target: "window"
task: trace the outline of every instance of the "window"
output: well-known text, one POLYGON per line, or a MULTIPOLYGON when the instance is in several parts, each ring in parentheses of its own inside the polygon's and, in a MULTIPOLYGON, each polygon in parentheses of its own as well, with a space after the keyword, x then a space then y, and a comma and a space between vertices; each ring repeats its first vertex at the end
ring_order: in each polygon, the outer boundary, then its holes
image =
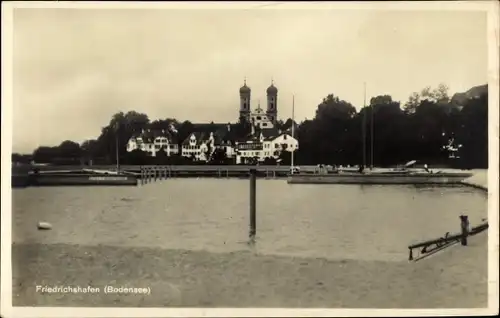
POLYGON ((274 105, 271 101, 270 106, 270 110, 273 110, 274 106, 274 105))
POLYGON ((267 126, 267 123, 262 123, 262 126, 265 127, 267 126))
POLYGON ((275 143, 275 148, 279 148, 281 146, 277 143, 275 143))
POLYGON ((257 120, 261 120, 261 116, 257 116, 256 118, 257 120))
POLYGON ((247 103, 243 103, 243 109, 246 109, 247 107, 247 103))

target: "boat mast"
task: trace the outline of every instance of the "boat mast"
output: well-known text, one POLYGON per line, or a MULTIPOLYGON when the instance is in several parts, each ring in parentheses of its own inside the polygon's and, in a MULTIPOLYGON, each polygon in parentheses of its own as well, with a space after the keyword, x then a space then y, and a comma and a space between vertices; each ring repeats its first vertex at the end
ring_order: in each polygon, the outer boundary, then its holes
POLYGON ((366 83, 364 83, 364 94, 363 115, 362 128, 363 154, 363 167, 367 166, 366 165, 366 83))
POLYGON ((119 159, 119 137, 118 139, 119 126, 118 121, 115 125, 115 134, 116 152, 116 169, 118 173, 120 168, 119 159))
MULTIPOLYGON (((372 170, 374 165, 374 142, 374 121, 373 123, 374 117, 374 109, 372 104, 370 103, 371 122, 371 135, 370 133, 371 139, 371 148, 370 146, 371 153, 370 170, 372 170)), ((365 87, 365 92, 366 90, 366 85, 365 87)), ((365 95, 366 97, 366 92, 365 95)))
MULTIPOLYGON (((294 117, 294 94, 292 97, 292 128, 291 130, 292 138, 294 138, 294 128, 295 124, 294 117)), ((293 174, 294 160, 294 155, 295 149, 293 149, 291 153, 291 174, 293 174)))

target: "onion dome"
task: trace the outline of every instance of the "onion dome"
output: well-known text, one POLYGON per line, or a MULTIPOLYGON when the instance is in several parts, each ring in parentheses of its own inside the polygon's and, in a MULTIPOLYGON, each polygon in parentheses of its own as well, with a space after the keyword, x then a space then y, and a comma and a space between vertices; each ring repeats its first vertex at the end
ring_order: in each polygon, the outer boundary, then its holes
POLYGON ((276 95, 278 91, 278 89, 273 85, 275 84, 271 84, 267 89, 266 91, 268 95, 276 95))
POLYGON ((252 92, 251 91, 250 86, 249 88, 246 84, 246 80, 245 79, 244 84, 240 89, 240 94, 244 94, 252 92))

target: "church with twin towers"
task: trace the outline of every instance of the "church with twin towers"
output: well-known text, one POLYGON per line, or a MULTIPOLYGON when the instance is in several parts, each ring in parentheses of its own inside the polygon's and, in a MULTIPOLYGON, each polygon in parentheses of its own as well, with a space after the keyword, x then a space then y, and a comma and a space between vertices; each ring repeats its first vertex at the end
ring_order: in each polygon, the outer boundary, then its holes
POLYGON ((267 98, 266 103, 266 110, 261 109, 260 101, 257 102, 257 109, 252 110, 251 88, 247 84, 245 78, 244 85, 239 89, 240 97, 240 105, 239 116, 240 120, 252 123, 253 125, 262 129, 266 129, 273 128, 276 123, 278 117, 277 104, 278 89, 274 86, 274 82, 271 80, 271 85, 267 88, 266 93, 267 98))

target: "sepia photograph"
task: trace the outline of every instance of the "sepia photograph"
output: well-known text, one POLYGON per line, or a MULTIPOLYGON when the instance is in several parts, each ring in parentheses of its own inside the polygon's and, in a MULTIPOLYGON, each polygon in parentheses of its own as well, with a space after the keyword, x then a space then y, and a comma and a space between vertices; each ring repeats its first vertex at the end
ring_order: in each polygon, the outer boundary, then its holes
POLYGON ((1 315, 5 317, 189 316, 438 315, 450 310, 456 314, 498 314, 498 2, 270 2, 42 2, 17 1, 2 3, 2 235, 1 315))

